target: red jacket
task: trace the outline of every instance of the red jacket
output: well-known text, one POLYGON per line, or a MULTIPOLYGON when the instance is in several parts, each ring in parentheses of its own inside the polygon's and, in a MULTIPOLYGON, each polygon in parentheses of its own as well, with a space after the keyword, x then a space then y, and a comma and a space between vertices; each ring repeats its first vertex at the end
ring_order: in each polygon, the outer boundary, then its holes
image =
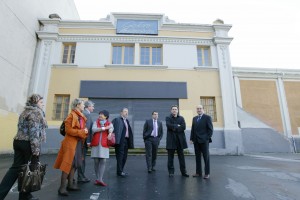
MULTIPOLYGON (((108 134, 108 130, 104 130, 106 131, 102 131, 101 144, 102 147, 109 148, 108 144, 107 143, 107 139, 109 132, 108 134)), ((92 139, 90 146, 98 146, 100 141, 100 132, 95 132, 92 139)), ((97 119, 96 123, 98 128, 101 128, 100 121, 100 119, 97 119)), ((110 126, 111 123, 107 120, 104 125, 104 127, 106 127, 110 126)))

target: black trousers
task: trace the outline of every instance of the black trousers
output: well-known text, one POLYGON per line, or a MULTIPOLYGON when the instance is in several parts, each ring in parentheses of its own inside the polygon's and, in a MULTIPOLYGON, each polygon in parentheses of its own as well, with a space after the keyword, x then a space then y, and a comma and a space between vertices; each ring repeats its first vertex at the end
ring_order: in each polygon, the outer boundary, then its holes
POLYGON ((157 137, 150 137, 143 142, 145 143, 146 159, 147 169, 150 170, 155 167, 156 163, 157 154, 157 150, 159 145, 159 138, 157 137))
POLYGON ((177 148, 179 149, 170 149, 166 150, 168 151, 168 168, 169 174, 174 174, 175 169, 174 168, 174 158, 175 150, 177 151, 180 167, 180 170, 182 174, 186 174, 186 169, 185 160, 184 156, 183 149, 181 149, 177 148))
POLYGON ((204 143, 202 143, 194 142, 195 155, 196 159, 196 173, 202 175, 202 168, 201 159, 201 155, 203 155, 203 158, 205 166, 205 175, 209 175, 210 173, 210 167, 209 150, 209 143, 208 141, 204 143))
MULTIPOLYGON (((14 140, 13 144, 14 152, 14 160, 12 165, 6 173, 2 180, 1 184, 0 185, 0 200, 2 200, 5 198, 17 179, 18 177, 18 173, 21 165, 26 164, 27 164, 30 159, 32 154, 31 150, 30 141, 14 140)), ((25 199, 27 198, 25 197, 30 195, 30 193, 20 193, 19 195, 19 199, 25 199)))
POLYGON ((116 145, 115 148, 116 157, 117 163, 117 174, 121 174, 123 171, 127 158, 128 151, 128 147, 129 139, 127 138, 125 138, 121 140, 120 144, 116 145))
POLYGON ((80 165, 77 170, 78 170, 77 172, 78 176, 77 179, 80 180, 84 180, 82 179, 86 178, 84 172, 85 174, 86 158, 87 148, 85 145, 83 148, 83 155, 82 155, 84 159, 82 161, 81 167, 80 165))

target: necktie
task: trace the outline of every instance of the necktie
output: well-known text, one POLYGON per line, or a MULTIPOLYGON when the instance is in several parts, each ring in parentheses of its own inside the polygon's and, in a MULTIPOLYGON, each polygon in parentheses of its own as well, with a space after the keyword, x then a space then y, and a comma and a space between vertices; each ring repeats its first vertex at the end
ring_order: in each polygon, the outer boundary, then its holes
POLYGON ((124 119, 124 123, 126 128, 126 132, 125 137, 128 138, 129 137, 128 130, 128 125, 126 119, 124 119))
POLYGON ((197 122, 201 119, 201 115, 198 115, 197 122))
POLYGON ((157 121, 154 121, 153 126, 154 137, 157 137, 157 121))

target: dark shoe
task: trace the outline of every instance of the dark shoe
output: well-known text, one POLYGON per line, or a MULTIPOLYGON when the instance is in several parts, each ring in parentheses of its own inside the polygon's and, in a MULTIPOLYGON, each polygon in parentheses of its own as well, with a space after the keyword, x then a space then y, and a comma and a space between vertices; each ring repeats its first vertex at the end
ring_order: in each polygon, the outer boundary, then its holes
POLYGON ((157 170, 154 168, 150 169, 154 172, 157 170))
POLYGON ((148 170, 149 175, 152 171, 153 170, 148 170))
POLYGON ((117 176, 124 178, 127 176, 127 173, 121 172, 122 173, 118 173, 117 176))
POLYGON ((39 198, 35 197, 30 193, 20 193, 19 196, 19 200, 39 200, 39 198))
POLYGON ((80 179, 78 179, 77 182, 80 183, 86 183, 90 182, 90 179, 89 179, 85 177, 86 178, 80 179))
POLYGON ((58 195, 61 196, 68 196, 69 195, 68 192, 61 192, 59 189, 58 191, 58 195))
POLYGON ((36 197, 32 197, 27 200, 38 200, 40 199, 36 197))
POLYGON ((69 187, 69 185, 66 189, 66 190, 71 191, 80 191, 81 189, 77 187, 72 186, 74 187, 69 187))
POLYGON ((185 177, 189 177, 189 175, 185 173, 183 173, 182 176, 185 177))
POLYGON ((206 175, 202 178, 206 179, 209 179, 209 173, 208 175, 206 175))
POLYGON ((194 177, 201 177, 201 175, 196 173, 196 174, 191 175, 194 177))
POLYGON ((174 174, 169 174, 169 177, 174 177, 174 174))

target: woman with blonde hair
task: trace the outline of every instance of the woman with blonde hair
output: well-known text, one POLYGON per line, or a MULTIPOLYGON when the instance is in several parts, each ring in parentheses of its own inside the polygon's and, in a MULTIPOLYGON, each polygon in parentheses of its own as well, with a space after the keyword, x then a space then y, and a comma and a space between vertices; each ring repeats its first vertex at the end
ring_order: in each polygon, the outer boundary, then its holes
POLYGON ((106 140, 112 136, 113 129, 113 124, 108 120, 109 116, 109 112, 105 110, 99 112, 99 117, 93 124, 92 130, 93 134, 93 137, 91 143, 92 150, 91 151, 91 156, 94 160, 94 167, 96 176, 95 185, 106 186, 108 185, 103 181, 104 170, 105 171, 106 158, 109 158, 109 147, 106 140))
POLYGON ((61 184, 57 193, 62 196, 69 196, 67 191, 76 191, 80 190, 73 182, 74 174, 77 168, 82 165, 83 155, 83 150, 84 146, 83 145, 88 133, 88 131, 85 126, 86 122, 86 118, 82 112, 84 109, 84 101, 77 98, 72 101, 72 111, 64 121, 65 125, 65 130, 66 134, 61 144, 61 147, 58 153, 58 155, 54 165, 54 168, 62 170, 61 180, 61 184))
MULTIPOLYGON (((9 191, 17 179, 19 171, 21 165, 26 164, 30 161, 32 166, 36 166, 39 161, 39 157, 41 152, 41 142, 46 140, 46 135, 45 130, 47 127, 47 123, 45 119, 45 115, 43 109, 44 105, 43 101, 43 97, 38 94, 32 94, 28 99, 25 106, 24 111, 20 114, 18 122, 18 130, 13 142, 14 156, 14 160, 12 165, 7 172, 1 182, 0 187, 0 200, 3 200, 7 195, 9 191)), ((38 200, 38 198, 34 197, 29 193, 19 192, 19 200, 38 200)))

